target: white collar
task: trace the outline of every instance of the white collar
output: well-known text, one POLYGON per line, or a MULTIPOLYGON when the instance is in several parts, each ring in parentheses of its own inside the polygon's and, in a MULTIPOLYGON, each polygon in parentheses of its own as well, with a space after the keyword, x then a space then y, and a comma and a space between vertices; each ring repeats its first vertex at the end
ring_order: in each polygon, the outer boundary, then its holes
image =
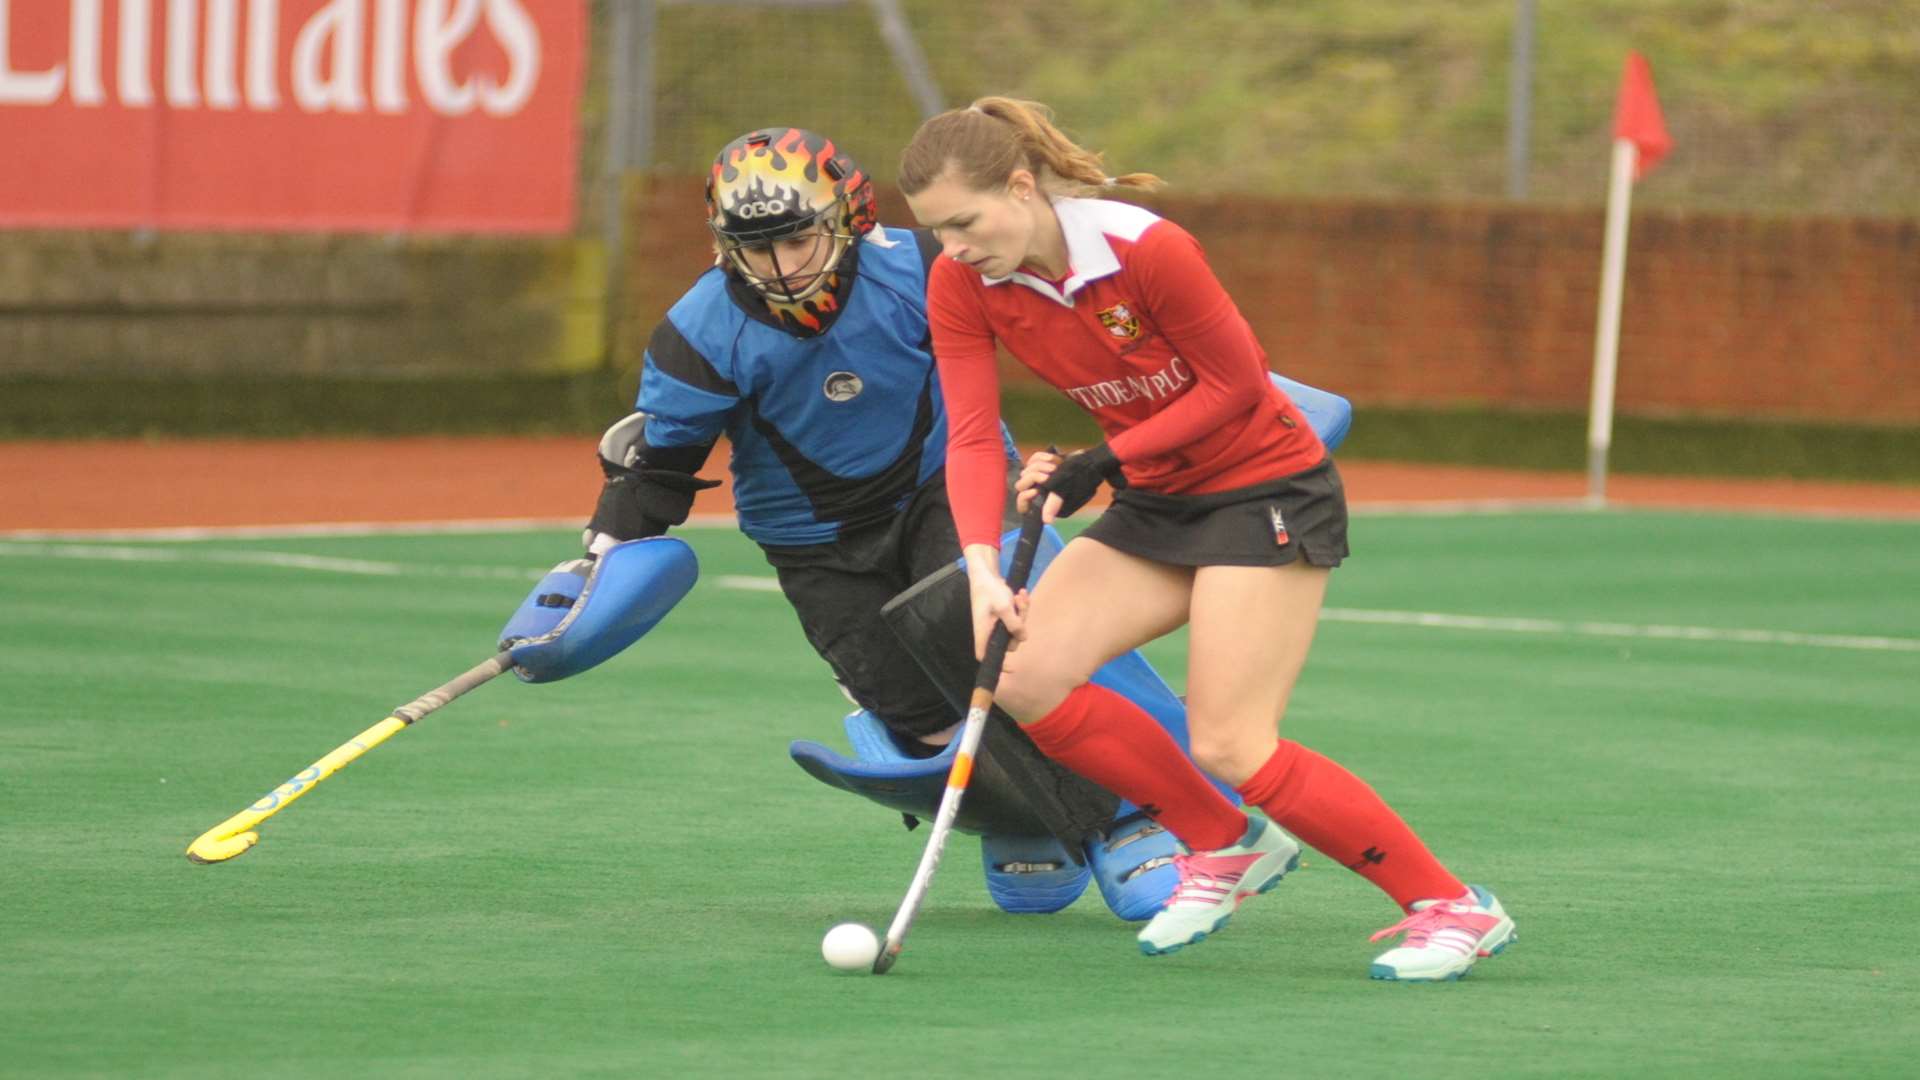
POLYGON ((1067 250, 1070 275, 1058 288, 1050 281, 1017 269, 1007 276, 994 278, 982 275, 983 283, 990 286, 1013 282, 1026 286, 1064 306, 1072 307, 1074 294, 1091 282, 1112 274, 1120 270, 1120 263, 1105 235, 1104 225, 1110 214, 1103 212, 1108 207, 1120 207, 1141 213, 1138 208, 1103 200, 1050 196, 1050 202, 1061 227, 1067 250))

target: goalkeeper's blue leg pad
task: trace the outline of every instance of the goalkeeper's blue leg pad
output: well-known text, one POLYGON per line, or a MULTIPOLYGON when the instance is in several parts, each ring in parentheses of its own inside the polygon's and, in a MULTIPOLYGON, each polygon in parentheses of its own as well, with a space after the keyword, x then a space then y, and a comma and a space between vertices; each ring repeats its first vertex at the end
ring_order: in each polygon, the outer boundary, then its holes
POLYGON ((1094 875, 1089 867, 1077 863, 1060 841, 1050 836, 1029 837, 986 834, 981 837, 982 860, 989 896, 998 907, 1011 914, 1049 914, 1065 908, 1080 896, 1094 875))
POLYGON ((902 752, 880 720, 864 709, 846 716, 844 726, 855 755, 850 758, 818 743, 798 739, 790 744, 790 755, 806 772, 830 786, 862 796, 905 815, 913 825, 921 818, 932 820, 943 794, 955 747, 931 758, 914 758, 902 752))
MULTIPOLYGON (((1098 803, 1085 799, 1063 809, 1061 790, 1040 786, 1028 767, 1049 766, 1077 782, 1078 778, 1049 763, 1003 720, 989 718, 974 765, 971 784, 953 823, 963 833, 1017 836, 1069 836, 1076 841, 1069 861, 1080 860, 1078 839, 1115 814, 1117 798, 1080 780, 1081 785, 1103 797, 1098 803), (1066 819, 1075 815, 1090 824, 1074 827, 1066 819)), ((847 715, 843 724, 854 756, 848 757, 818 743, 798 739, 789 745, 790 755, 803 770, 828 785, 869 799, 904 815, 910 828, 935 818, 958 747, 952 743, 930 758, 906 754, 883 722, 864 709, 847 715)))
MULTIPOLYGON (((1171 860, 1179 851, 1175 837, 1124 801, 1113 823, 1086 843, 1086 852, 1102 897, 1116 916, 1129 921, 1147 920, 1162 909, 1178 882, 1178 873, 1171 860)), ((1151 714, 1185 752, 1190 747, 1185 705, 1137 650, 1118 656, 1095 673, 1092 682, 1125 697, 1151 714)), ((1236 806, 1242 800, 1231 786, 1213 779, 1214 786, 1236 806)))
POLYGON ((1270 372, 1270 380, 1288 394, 1328 451, 1332 451, 1343 442, 1351 426, 1353 413, 1351 403, 1342 396, 1270 372))
POLYGON ((1172 858, 1181 851, 1173 835, 1147 816, 1136 812, 1117 821, 1101 835, 1087 840, 1088 861, 1101 894, 1113 914, 1127 921, 1144 921, 1159 912, 1165 905, 1179 880, 1172 858))

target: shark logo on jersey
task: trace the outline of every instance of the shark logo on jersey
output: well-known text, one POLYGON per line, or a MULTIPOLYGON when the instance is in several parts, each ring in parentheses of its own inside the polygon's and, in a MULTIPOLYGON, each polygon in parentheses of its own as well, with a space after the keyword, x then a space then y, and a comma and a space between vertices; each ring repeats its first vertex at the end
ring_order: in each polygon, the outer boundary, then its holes
POLYGON ((823 386, 823 394, 828 400, 838 403, 849 401, 859 395, 864 389, 864 383, 856 374, 846 371, 835 371, 827 377, 823 386))
POLYGON ((1140 320, 1134 315, 1126 304, 1122 302, 1098 311, 1097 315, 1101 323, 1114 338, 1124 341, 1132 341, 1138 338, 1141 332, 1140 320))

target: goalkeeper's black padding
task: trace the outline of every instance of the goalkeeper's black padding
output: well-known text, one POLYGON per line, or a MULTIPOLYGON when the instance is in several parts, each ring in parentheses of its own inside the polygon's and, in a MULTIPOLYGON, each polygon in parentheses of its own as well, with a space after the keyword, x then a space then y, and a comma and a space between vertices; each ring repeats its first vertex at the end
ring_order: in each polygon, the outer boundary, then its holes
MULTIPOLYGON (((1012 800, 1025 804, 1023 810, 1074 852, 1083 839, 1110 824, 1120 802, 1117 796, 1044 756, 1011 718, 995 707, 985 727, 966 806, 1012 800)), ((970 594, 966 575, 956 562, 926 577, 883 606, 882 617, 960 716, 966 713, 978 668, 973 656, 970 594)))
POLYGON ((1083 842, 1099 835, 1115 818, 1121 801, 1118 796, 1043 755, 1019 726, 1003 713, 988 716, 968 791, 968 801, 980 800, 985 808, 1023 806, 1047 833, 1060 840, 1077 865, 1083 862, 1083 842))
POLYGON ((697 492, 721 485, 719 480, 703 480, 697 476, 714 447, 712 442, 683 447, 652 447, 645 441, 646 414, 636 411, 608 428, 599 444, 599 458, 605 481, 588 530, 625 540, 655 536, 686 521, 697 492))
POLYGON ((679 520, 672 520, 671 507, 666 515, 649 515, 643 507, 639 497, 640 476, 625 467, 610 467, 592 517, 587 527, 590 533, 602 533, 622 541, 662 535, 671 526, 684 521, 693 501, 691 495, 687 496, 679 520))
POLYGON ((721 485, 719 480, 705 480, 687 473, 661 468, 629 468, 601 459, 606 478, 588 529, 624 540, 655 536, 687 520, 697 492, 721 485))

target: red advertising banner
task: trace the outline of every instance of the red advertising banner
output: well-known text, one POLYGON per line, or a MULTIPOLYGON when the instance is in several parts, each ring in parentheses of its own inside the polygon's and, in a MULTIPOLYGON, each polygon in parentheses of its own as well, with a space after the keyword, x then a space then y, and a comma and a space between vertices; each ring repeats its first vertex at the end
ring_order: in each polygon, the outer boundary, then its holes
POLYGON ((563 231, 571 227, 585 26, 582 0, 0 0, 0 227, 531 232, 563 231))

